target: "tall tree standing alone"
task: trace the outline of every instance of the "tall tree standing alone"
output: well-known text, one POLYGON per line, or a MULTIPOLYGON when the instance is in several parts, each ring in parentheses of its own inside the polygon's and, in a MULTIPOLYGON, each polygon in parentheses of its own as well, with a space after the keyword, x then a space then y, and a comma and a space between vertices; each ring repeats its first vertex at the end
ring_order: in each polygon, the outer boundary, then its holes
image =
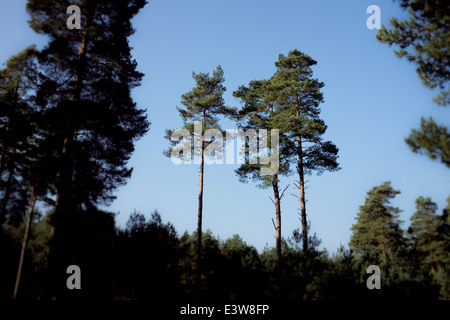
POLYGON ((277 100, 281 107, 274 120, 275 126, 287 134, 294 143, 291 144, 291 161, 296 164, 299 179, 298 183, 301 217, 303 251, 308 253, 308 226, 306 210, 305 183, 305 175, 315 171, 320 175, 324 170, 335 171, 340 169, 337 160, 338 149, 331 141, 323 141, 322 136, 327 128, 323 120, 319 119, 320 111, 319 105, 323 100, 323 95, 320 89, 325 85, 313 78, 311 67, 318 62, 296 49, 289 52, 287 56, 280 54, 278 60, 275 64, 277 68, 273 81, 274 85, 279 91, 277 100))
MULTIPOLYGON (((200 158, 199 186, 197 228, 197 256, 198 288, 200 288, 202 236, 203 199, 205 151, 207 144, 204 134, 205 130, 212 129, 221 130, 218 121, 220 115, 232 116, 236 109, 225 106, 223 95, 226 89, 223 83, 225 80, 222 68, 219 65, 210 77, 209 73, 193 73, 193 77, 196 83, 195 87, 187 93, 182 95, 181 99, 181 103, 185 108, 176 107, 183 121, 183 129, 190 133, 194 132, 194 137, 193 141, 194 147, 194 159, 200 158), (195 122, 201 123, 201 137, 197 136, 198 132, 197 127, 195 122)), ((174 130, 166 130, 166 139, 170 139, 172 146, 164 154, 169 157, 174 156, 174 146, 178 143, 171 138, 173 138, 174 130)), ((188 157, 184 153, 181 157, 188 157)), ((189 143, 189 150, 191 146, 189 143)))

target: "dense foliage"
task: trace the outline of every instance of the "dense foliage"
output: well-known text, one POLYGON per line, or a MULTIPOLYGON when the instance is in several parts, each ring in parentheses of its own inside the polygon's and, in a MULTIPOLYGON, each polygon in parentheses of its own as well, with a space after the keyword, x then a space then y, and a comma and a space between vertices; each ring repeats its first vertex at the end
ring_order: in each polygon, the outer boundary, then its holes
MULTIPOLYGON (((373 299, 393 298, 450 299, 450 260, 449 253, 450 239, 449 206, 438 215, 435 204, 428 198, 417 198, 417 211, 412 216, 408 230, 401 230, 395 222, 387 222, 393 229, 387 232, 386 252, 387 258, 383 257, 380 242, 374 243, 360 239, 358 226, 369 206, 373 209, 376 219, 366 221, 367 227, 380 237, 382 229, 382 216, 390 217, 389 211, 399 210, 389 206, 387 200, 397 193, 387 182, 368 191, 366 202, 361 208, 354 230, 350 249, 342 247, 332 255, 320 247, 320 240, 315 235, 309 239, 310 250, 306 254, 302 251, 301 238, 297 230, 289 239, 282 239, 282 252, 283 266, 280 272, 276 272, 276 249, 268 246, 261 253, 237 235, 225 240, 220 240, 209 231, 204 232, 202 239, 203 265, 201 275, 201 295, 197 297, 196 233, 178 234, 171 223, 163 223, 160 214, 155 210, 149 218, 140 213, 131 214, 125 227, 114 226, 114 215, 106 212, 93 211, 77 218, 76 227, 84 231, 70 250, 73 257, 83 270, 82 277, 83 290, 66 290, 66 298, 103 299, 141 299, 178 301, 197 298, 215 301, 253 299, 280 300, 290 301, 309 299, 373 299), (381 268, 381 290, 370 290, 366 288, 367 267, 374 264, 381 268), (367 243, 358 247, 353 243, 367 243), (385 190, 385 196, 379 196, 385 190)), ((45 266, 45 243, 48 239, 50 227, 42 215, 38 213, 33 223, 33 235, 28 248, 20 299, 35 299, 40 297, 45 266)), ((23 223, 16 226, 4 225, 1 252, 4 261, 1 265, 0 292, 2 300, 10 298, 12 293, 19 249, 24 227, 23 223)))

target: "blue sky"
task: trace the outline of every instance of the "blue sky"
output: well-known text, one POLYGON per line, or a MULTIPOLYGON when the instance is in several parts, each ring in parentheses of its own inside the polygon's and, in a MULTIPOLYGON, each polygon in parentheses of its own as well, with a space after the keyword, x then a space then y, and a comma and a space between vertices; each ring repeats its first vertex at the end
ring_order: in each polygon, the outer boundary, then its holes
MULTIPOLYGON (((341 244, 347 246, 351 233, 350 229, 369 189, 387 180, 391 181, 394 188, 402 190, 392 203, 401 209, 402 228, 406 228, 415 209, 414 201, 419 196, 430 196, 442 210, 450 193, 448 169, 442 164, 412 153, 404 142, 411 129, 419 127, 421 116, 432 116, 440 123, 449 125, 449 109, 440 108, 431 101, 436 93, 422 85, 412 64, 395 56, 393 49, 375 40, 376 31, 366 28, 367 6, 374 4, 380 6, 382 23, 386 25, 392 16, 405 16, 397 3, 387 0, 320 0, 314 1, 276 0, 153 0, 132 20, 136 31, 130 40, 139 71, 145 73, 142 85, 134 90, 133 96, 140 108, 146 108, 152 124, 149 133, 136 144, 136 150, 129 164, 135 169, 129 183, 117 190, 117 199, 108 209, 118 213, 117 224, 124 225, 130 213, 136 210, 148 216, 157 208, 165 221, 171 221, 179 233, 196 230, 198 197, 198 165, 176 165, 161 153, 169 144, 163 137, 165 128, 176 128, 182 125, 175 106, 180 106, 180 97, 194 86, 192 72, 211 72, 220 64, 224 71, 227 91, 224 97, 227 105, 239 107, 239 102, 231 95, 239 86, 255 79, 269 78, 275 71, 274 63, 280 53, 286 54, 296 48, 306 53, 318 62, 313 75, 325 84, 323 91, 325 102, 321 105, 322 117, 328 126, 324 139, 333 141, 339 148, 340 171, 307 178, 307 213, 313 230, 322 241, 322 246, 334 253, 341 244)), ((203 226, 224 240, 236 233, 260 250, 266 245, 275 246, 275 233, 271 220, 276 214, 270 198, 272 189, 260 190, 252 182, 241 184, 233 172, 238 165, 207 165, 205 169, 204 214, 203 226)), ((28 26, 24 0, 0 0, 0 63, 32 43, 42 46, 47 40, 35 34, 28 26)), ((293 185, 295 175, 281 180, 281 186, 291 185, 282 201, 282 235, 287 239, 300 224, 298 217, 298 200, 290 193, 299 193, 293 185)), ((223 128, 234 129, 235 125, 230 121, 222 121, 223 128)))

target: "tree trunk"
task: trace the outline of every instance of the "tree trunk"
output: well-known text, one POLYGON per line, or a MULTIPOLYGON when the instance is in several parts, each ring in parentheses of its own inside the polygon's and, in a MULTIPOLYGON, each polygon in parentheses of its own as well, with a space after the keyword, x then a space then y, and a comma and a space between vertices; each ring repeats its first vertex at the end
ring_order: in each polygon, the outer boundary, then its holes
POLYGON ((204 138, 203 134, 206 115, 205 117, 205 111, 203 111, 203 117, 201 137, 201 153, 200 176, 199 186, 198 207, 198 216, 197 239, 197 282, 198 294, 200 294, 201 286, 201 277, 202 269, 201 271, 202 263, 201 249, 202 247, 202 222, 203 200, 203 186, 204 164, 204 138))
POLYGON ((300 197, 301 213, 302 233, 303 251, 305 254, 308 250, 308 227, 306 211, 305 191, 305 187, 303 167, 301 151, 301 140, 300 138, 298 139, 300 148, 300 152, 298 160, 299 174, 299 181, 300 197))
POLYGON ((282 258, 281 251, 282 250, 281 245, 281 205, 278 184, 278 177, 276 173, 273 177, 272 186, 273 186, 274 198, 275 205, 276 211, 276 258, 277 268, 279 269, 281 265, 282 258))
MULTIPOLYGON (((300 136, 297 136, 298 154, 298 165, 299 181, 300 201, 302 232, 303 252, 306 253, 308 252, 308 236, 307 234, 308 230, 306 210, 305 191, 305 187, 303 162, 302 141, 300 136)), ((298 123, 297 124, 297 129, 299 129, 300 114, 299 103, 297 98, 297 111, 296 115, 298 123)))
POLYGON ((17 299, 18 292, 24 261, 26 251, 30 233, 31 232, 31 228, 33 216, 34 209, 37 197, 37 182, 32 187, 28 213, 27 216, 27 220, 26 227, 23 239, 21 252, 19 262, 16 280, 14 289, 13 298, 14 300, 17 299))

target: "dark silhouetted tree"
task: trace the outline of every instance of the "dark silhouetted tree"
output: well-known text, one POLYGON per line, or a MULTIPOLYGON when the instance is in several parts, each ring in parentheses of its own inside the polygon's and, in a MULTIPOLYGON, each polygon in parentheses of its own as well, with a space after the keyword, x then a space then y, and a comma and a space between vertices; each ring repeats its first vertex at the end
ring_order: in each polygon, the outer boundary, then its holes
POLYGON ((139 84, 143 75, 136 70, 137 63, 132 58, 128 38, 134 31, 131 25, 131 20, 145 4, 145 0, 113 1, 85 0, 77 3, 81 10, 83 23, 80 30, 66 28, 66 14, 67 4, 52 0, 44 1, 29 0, 27 9, 31 16, 30 25, 37 32, 49 36, 49 44, 41 51, 39 68, 43 78, 37 94, 37 102, 45 111, 46 122, 48 126, 47 142, 54 147, 56 180, 53 186, 54 198, 50 201, 55 206, 50 220, 52 227, 49 254, 49 291, 47 296, 56 297, 63 288, 58 289, 56 283, 65 285, 61 277, 65 274, 56 272, 70 260, 67 247, 72 239, 67 237, 68 231, 64 228, 71 228, 69 218, 76 212, 86 210, 98 204, 107 204, 113 197, 113 191, 130 177, 132 169, 125 167, 134 149, 134 141, 145 134, 149 125, 143 111, 137 108, 131 97, 131 89, 139 84))

